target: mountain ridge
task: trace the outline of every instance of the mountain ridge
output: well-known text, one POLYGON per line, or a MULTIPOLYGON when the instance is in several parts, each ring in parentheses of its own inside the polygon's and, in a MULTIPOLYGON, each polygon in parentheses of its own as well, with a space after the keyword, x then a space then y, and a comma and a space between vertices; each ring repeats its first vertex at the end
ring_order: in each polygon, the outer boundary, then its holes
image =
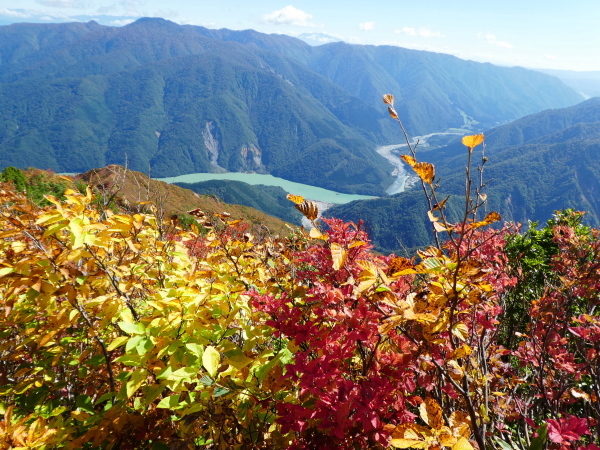
POLYGON ((163 19, 145 18, 120 28, 102 26, 94 22, 51 26, 22 24, 0 27, 0 99, 6 107, 0 114, 0 166, 39 166, 61 172, 80 172, 112 163, 127 164, 132 168, 162 177, 194 172, 251 171, 266 173, 343 192, 381 195, 392 181, 390 164, 375 152, 375 145, 400 141, 401 134, 380 103, 381 94, 398 88, 397 107, 409 130, 433 131, 478 122, 481 126, 528 113, 532 109, 575 103, 580 96, 554 78, 521 69, 514 70, 460 60, 451 56, 390 47, 374 47, 335 43, 313 47, 295 38, 282 35, 268 35, 252 31, 215 30, 189 25, 181 26, 163 19), (507 106, 506 98, 522 99, 513 106, 507 106))

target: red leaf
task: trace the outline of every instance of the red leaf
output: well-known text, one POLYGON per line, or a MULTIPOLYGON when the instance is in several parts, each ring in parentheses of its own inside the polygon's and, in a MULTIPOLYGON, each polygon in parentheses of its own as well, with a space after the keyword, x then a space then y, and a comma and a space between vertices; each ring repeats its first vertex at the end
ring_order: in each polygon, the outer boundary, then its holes
POLYGON ((578 440, 585 434, 590 434, 589 430, 587 420, 583 418, 578 418, 572 415, 558 420, 550 419, 547 420, 548 430, 548 436, 551 441, 557 443, 567 443, 578 440))

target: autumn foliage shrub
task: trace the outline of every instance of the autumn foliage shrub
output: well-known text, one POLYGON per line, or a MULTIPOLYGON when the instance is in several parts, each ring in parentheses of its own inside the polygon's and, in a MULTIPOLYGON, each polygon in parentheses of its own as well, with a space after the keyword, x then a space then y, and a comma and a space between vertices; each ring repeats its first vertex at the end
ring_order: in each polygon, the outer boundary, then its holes
MULTIPOLYGON (((449 223, 444 216, 444 200, 436 197, 435 167, 417 160, 416 151, 404 158, 421 179, 437 244, 416 253, 412 259, 374 254, 363 226, 332 219, 319 225, 317 205, 296 195, 289 197, 314 225, 311 231, 292 230, 286 238, 252 234, 246 224, 224 214, 203 218, 201 233, 194 224, 187 230, 176 220, 160 224, 154 214, 120 214, 99 209, 92 192, 66 191, 64 202, 47 195, 50 206, 38 207, 6 183, 0 189, 0 448, 311 449, 398 448, 437 449, 556 449, 597 450, 600 437, 600 324, 598 318, 600 283, 600 231, 582 227, 578 213, 562 212, 544 228, 521 232, 513 225, 500 226, 498 213, 485 213, 483 183, 467 186, 465 217, 460 223, 449 223)), ((484 136, 465 137, 469 164, 484 136)), ((386 96, 394 118, 393 98, 386 96)))

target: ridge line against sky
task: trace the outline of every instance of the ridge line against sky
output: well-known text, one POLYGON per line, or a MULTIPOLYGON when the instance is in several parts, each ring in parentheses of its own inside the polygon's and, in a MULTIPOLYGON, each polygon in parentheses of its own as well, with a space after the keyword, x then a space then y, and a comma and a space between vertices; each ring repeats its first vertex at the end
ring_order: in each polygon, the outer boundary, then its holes
POLYGON ((303 0, 292 3, 268 0, 245 2, 234 0, 222 0, 210 3, 205 0, 171 0, 167 3, 157 0, 2 0, 0 8, 0 25, 23 22, 46 23, 95 20, 103 25, 123 26, 141 17, 161 17, 180 24, 202 25, 209 28, 250 29, 265 33, 275 33, 306 37, 311 34, 314 43, 340 40, 357 44, 387 45, 452 54, 460 58, 502 65, 577 71, 600 71, 600 0, 577 0, 568 4, 543 0, 506 0, 500 2, 429 0, 420 4, 403 0, 374 2, 361 6, 353 6, 346 1, 303 0))

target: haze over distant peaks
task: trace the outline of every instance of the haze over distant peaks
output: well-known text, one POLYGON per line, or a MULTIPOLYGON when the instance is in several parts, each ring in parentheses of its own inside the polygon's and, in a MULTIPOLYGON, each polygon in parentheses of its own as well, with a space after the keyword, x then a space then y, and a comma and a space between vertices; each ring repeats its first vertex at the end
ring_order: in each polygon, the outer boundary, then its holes
POLYGON ((342 40, 338 38, 328 34, 324 33, 304 33, 297 35, 298 39, 302 40, 312 46, 316 46, 330 43, 335 42, 342 42, 342 40))

